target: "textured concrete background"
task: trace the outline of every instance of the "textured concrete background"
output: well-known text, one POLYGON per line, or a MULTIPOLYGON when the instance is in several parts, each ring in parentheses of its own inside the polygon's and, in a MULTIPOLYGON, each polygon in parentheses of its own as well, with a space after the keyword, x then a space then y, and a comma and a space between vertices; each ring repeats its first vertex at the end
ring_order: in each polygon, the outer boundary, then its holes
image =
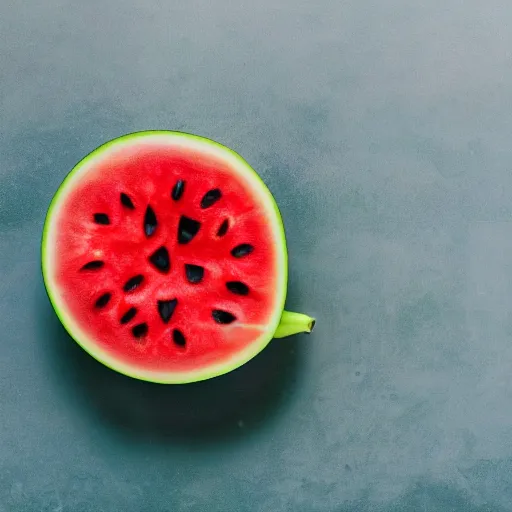
POLYGON ((512 8, 494 0, 405 0, 147 1, 3 0, 0 4, 0 317, 0 511, 97 512, 285 512, 512 512, 512 93, 512 8), (288 307, 318 316, 315 334, 277 341, 243 369, 209 383, 178 388, 150 386, 115 375, 84 354, 62 331, 45 296, 39 269, 39 242, 45 209, 63 177, 79 158, 106 140, 130 131, 151 128, 181 129, 211 137, 236 149, 259 171, 277 197, 287 228, 291 264, 288 307))

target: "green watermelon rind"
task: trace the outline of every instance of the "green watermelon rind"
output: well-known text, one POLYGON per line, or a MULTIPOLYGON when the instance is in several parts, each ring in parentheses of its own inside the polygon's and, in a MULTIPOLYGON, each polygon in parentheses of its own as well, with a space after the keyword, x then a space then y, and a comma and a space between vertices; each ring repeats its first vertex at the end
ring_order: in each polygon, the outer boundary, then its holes
POLYGON ((98 147, 78 162, 61 183, 50 204, 46 215, 41 242, 42 270, 45 287, 55 313, 70 336, 92 357, 110 369, 132 378, 162 384, 183 384, 210 379, 230 372, 242 366, 256 356, 269 344, 278 326, 285 305, 288 276, 288 257, 284 224, 277 204, 272 194, 256 171, 235 151, 213 140, 201 136, 177 131, 155 130, 130 133, 111 140, 98 147), (170 137, 183 143, 201 145, 207 150, 213 151, 231 161, 241 173, 254 182, 253 192, 266 201, 268 214, 273 213, 276 218, 268 220, 273 222, 276 242, 280 244, 276 252, 278 259, 276 277, 276 306, 271 320, 261 336, 229 361, 197 370, 178 372, 162 372, 138 368, 117 359, 95 345, 73 320, 60 303, 59 294, 52 280, 50 269, 52 261, 52 239, 51 235, 52 223, 58 212, 58 206, 65 197, 68 190, 72 190, 72 182, 80 171, 94 159, 105 155, 108 150, 114 149, 123 143, 134 143, 146 137, 162 137, 170 137))

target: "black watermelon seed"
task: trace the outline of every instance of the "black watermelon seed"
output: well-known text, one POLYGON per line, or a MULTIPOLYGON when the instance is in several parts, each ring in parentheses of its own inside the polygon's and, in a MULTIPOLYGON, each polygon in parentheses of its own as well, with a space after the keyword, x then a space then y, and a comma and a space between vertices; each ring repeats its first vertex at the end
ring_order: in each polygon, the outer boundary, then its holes
POLYGON ((178 244, 186 244, 190 242, 197 234, 201 226, 200 222, 185 216, 181 216, 179 223, 178 230, 178 244))
POLYGON ((228 219, 225 219, 220 226, 217 232, 217 236, 220 237, 225 236, 227 232, 229 227, 229 223, 228 219))
POLYGON ((153 235, 157 227, 157 220, 156 215, 152 207, 148 205, 145 213, 144 222, 144 231, 146 236, 149 237, 153 235))
POLYGON ((200 266, 191 264, 185 264, 186 277, 189 282, 193 284, 196 284, 201 282, 204 276, 204 268, 200 266))
POLYGON ((150 263, 160 271, 166 273, 170 270, 170 259, 168 251, 166 247, 162 246, 153 253, 149 258, 150 263))
POLYGON ((232 249, 231 253, 233 257, 240 258, 246 256, 253 252, 254 248, 252 245, 248 244, 241 244, 232 249))
POLYGON ((226 286, 229 291, 235 294, 244 296, 249 294, 249 288, 245 283, 238 281, 231 281, 226 283, 226 286))
POLYGON ((121 324, 125 324, 129 322, 134 318, 137 313, 137 309, 133 307, 132 307, 121 317, 120 322, 121 324))
POLYGON ((210 207, 218 201, 222 196, 221 190, 217 188, 215 189, 209 190, 203 197, 201 201, 200 205, 202 209, 205 209, 210 207))
POLYGON ((97 224, 105 225, 109 225, 110 224, 110 220, 107 214, 103 213, 95 213, 93 216, 94 222, 97 224))
POLYGON ((212 316, 215 322, 221 324, 229 324, 235 321, 236 317, 232 314, 226 311, 220 310, 213 310, 212 312, 212 316))
POLYGON ((107 293, 109 292, 106 293, 102 295, 96 300, 95 305, 96 308, 102 308, 106 306, 110 300, 111 298, 111 293, 107 293))
POLYGON ((185 337, 181 331, 177 329, 173 329, 173 339, 174 343, 180 347, 185 347, 186 343, 186 341, 185 337))
POLYGON ((178 201, 182 196, 184 192, 185 186, 185 181, 180 179, 181 180, 178 180, 174 186, 172 191, 171 196, 174 201, 178 201))
POLYGON ((147 335, 148 331, 148 327, 146 323, 140 323, 142 324, 138 324, 132 328, 132 332, 133 336, 137 338, 141 338, 147 335))
POLYGON ((128 195, 124 193, 121 193, 120 196, 120 200, 122 205, 127 208, 133 210, 135 207, 132 201, 128 195))
POLYGON ((94 260, 89 262, 82 266, 81 270, 85 271, 90 270, 97 270, 103 267, 104 266, 104 262, 100 260, 94 260))
POLYGON ((128 280, 123 287, 124 292, 131 292, 133 291, 143 282, 144 278, 142 275, 136 275, 128 280))
POLYGON ((175 299, 164 301, 158 301, 157 306, 159 314, 163 322, 167 324, 170 320, 174 312, 178 302, 176 298, 175 299))

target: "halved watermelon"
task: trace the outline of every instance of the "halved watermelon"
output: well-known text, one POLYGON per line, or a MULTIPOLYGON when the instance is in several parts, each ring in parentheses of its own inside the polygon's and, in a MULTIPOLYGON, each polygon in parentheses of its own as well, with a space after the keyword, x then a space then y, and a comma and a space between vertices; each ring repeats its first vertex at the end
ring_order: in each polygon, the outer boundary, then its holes
POLYGON ((272 338, 311 330, 315 320, 306 315, 283 312, 287 283, 287 254, 284 230, 279 212, 272 195, 252 168, 236 153, 211 140, 178 132, 150 131, 123 136, 100 147, 79 162, 62 183, 48 210, 42 240, 42 265, 46 289, 57 314, 70 335, 91 355, 114 370, 136 378, 163 383, 183 383, 206 379, 228 372, 245 363, 263 349, 272 338))

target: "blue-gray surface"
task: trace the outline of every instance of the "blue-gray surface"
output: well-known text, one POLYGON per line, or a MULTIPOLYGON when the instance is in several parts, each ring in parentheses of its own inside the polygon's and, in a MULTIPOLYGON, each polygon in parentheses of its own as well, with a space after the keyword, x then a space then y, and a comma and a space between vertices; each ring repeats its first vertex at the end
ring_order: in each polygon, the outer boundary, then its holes
POLYGON ((395 0, 159 1, 4 0, 0 5, 0 311, 3 336, 0 351, 0 511, 297 512, 500 512, 512 510, 512 125, 512 8, 494 0, 395 0), (118 376, 86 356, 63 332, 45 296, 39 269, 39 240, 45 209, 64 175, 85 153, 116 135, 148 128, 178 129, 209 136, 238 150, 259 171, 277 197, 286 224, 291 261, 288 309, 310 312, 319 318, 315 334, 276 341, 243 369, 211 382, 183 387, 152 386, 118 376))

